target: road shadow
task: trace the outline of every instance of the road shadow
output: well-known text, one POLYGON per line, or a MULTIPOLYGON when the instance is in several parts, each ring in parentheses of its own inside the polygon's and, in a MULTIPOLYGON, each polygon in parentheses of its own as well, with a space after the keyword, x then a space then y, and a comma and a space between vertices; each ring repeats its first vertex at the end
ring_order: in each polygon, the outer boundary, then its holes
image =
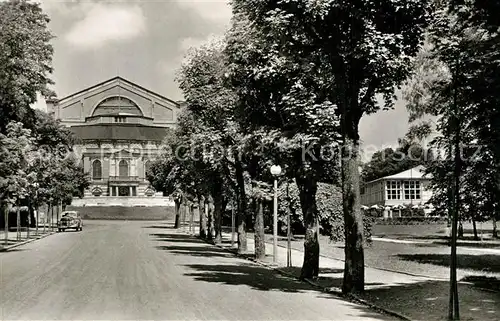
MULTIPOLYGON (((319 274, 318 278, 313 281, 318 284, 324 288, 341 288, 343 280, 343 274, 344 270, 335 268, 319 268, 319 274)), ((295 277, 299 278, 301 273, 301 267, 286 267, 279 269, 293 275, 295 277)), ((365 282, 365 285, 368 286, 383 285, 383 283, 377 282, 365 282)))
POLYGON ((203 246, 186 246, 168 245, 163 246, 156 246, 155 249, 167 251, 174 254, 198 257, 233 257, 234 255, 227 251, 215 247, 203 246))
MULTIPOLYGON (((313 291, 317 293, 318 297, 325 296, 331 299, 345 300, 337 295, 324 293, 309 284, 280 274, 270 269, 249 263, 242 263, 240 264, 218 264, 214 265, 196 264, 184 265, 193 272, 187 272, 183 275, 191 277, 198 281, 238 286, 244 285, 259 291, 277 291, 289 293, 303 293, 313 291)), ((378 320, 394 320, 394 317, 381 314, 363 305, 355 305, 354 307, 362 312, 362 316, 355 317, 370 318, 378 320)))
POLYGON ((170 226, 168 225, 153 225, 149 226, 146 226, 142 228, 153 229, 168 229, 175 230, 178 228, 174 228, 171 224, 170 226))
POLYGON ((27 251, 27 249, 16 248, 10 249, 6 249, 0 248, 0 253, 5 253, 20 252, 27 251))
MULTIPOLYGON (((486 272, 492 272, 496 273, 500 272, 500 255, 480 255, 458 254, 457 257, 457 267, 461 269, 469 269, 486 272)), ((397 257, 403 260, 410 261, 414 261, 419 263, 436 265, 448 267, 450 266, 450 255, 444 254, 398 254, 397 257)))
POLYGON ((190 269, 196 272, 185 273, 186 276, 194 277, 195 280, 207 282, 220 283, 230 285, 246 285, 254 289, 265 291, 276 290, 286 292, 300 292, 313 290, 314 288, 307 284, 281 275, 274 271, 263 267, 248 263, 243 263, 239 264, 223 264, 211 265, 197 264, 185 265, 190 269))
POLYGON ((180 243, 204 243, 199 240, 191 238, 192 239, 187 239, 171 238, 167 237, 163 238, 159 237, 152 240, 159 242, 163 242, 180 243))
POLYGON ((194 236, 185 234, 167 233, 149 233, 149 236, 155 238, 161 238, 178 239, 182 239, 191 240, 196 239, 194 236))

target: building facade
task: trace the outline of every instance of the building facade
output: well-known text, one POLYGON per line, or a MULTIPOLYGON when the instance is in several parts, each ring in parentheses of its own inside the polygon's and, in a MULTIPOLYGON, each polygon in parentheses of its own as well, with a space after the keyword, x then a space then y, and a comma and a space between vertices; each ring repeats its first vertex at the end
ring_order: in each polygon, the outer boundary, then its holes
MULTIPOLYGON (((387 208, 393 208, 399 206, 412 207, 417 206, 423 208, 432 196, 432 191, 428 188, 430 183, 430 178, 425 176, 423 166, 420 166, 392 175, 381 178, 364 184, 361 188, 361 203, 365 206, 370 207, 375 205, 387 208)), ((385 209, 390 213, 384 213, 385 216, 392 216, 392 209, 385 209)), ((424 209, 425 213, 430 212, 428 209, 424 209)))
POLYGON ((84 170, 91 175, 91 186, 85 193, 84 198, 114 198, 161 197, 162 195, 153 190, 146 179, 146 172, 151 162, 157 155, 162 141, 169 131, 174 129, 182 103, 171 100, 120 77, 116 77, 55 101, 47 101, 48 113, 72 130, 78 140, 75 152, 81 160, 84 170))

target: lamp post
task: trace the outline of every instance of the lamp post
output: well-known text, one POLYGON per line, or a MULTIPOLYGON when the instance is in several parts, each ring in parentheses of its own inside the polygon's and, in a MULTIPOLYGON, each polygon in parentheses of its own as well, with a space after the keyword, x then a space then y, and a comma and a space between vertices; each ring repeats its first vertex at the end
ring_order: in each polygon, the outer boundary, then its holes
POLYGON ((277 178, 281 173, 281 167, 278 165, 272 165, 270 171, 274 178, 274 205, 273 226, 273 262, 276 263, 277 261, 277 247, 278 249, 277 240, 277 223, 278 201, 278 189, 277 178))

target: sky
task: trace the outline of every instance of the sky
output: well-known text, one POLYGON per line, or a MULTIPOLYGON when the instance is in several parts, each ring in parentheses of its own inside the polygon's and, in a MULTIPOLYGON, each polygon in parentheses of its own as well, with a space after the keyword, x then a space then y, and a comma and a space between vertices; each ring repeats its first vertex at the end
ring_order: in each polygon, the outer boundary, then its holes
MULTIPOLYGON (((145 0, 82 1, 39 0, 45 12, 51 19, 49 26, 56 38, 52 41, 55 51, 53 61, 54 71, 52 78, 55 82, 54 90, 60 98, 118 75, 142 86, 175 100, 182 100, 182 94, 175 80, 180 65, 188 49, 206 42, 211 37, 222 36, 227 28, 231 17, 231 10, 226 0, 145 0)), ((376 114, 363 117, 360 126, 361 138, 368 154, 375 150, 397 144, 397 139, 405 134, 407 129, 407 113, 402 100, 397 100, 395 109, 390 111, 381 111, 376 114)), ((45 106, 42 98, 35 106, 42 110, 45 106)))

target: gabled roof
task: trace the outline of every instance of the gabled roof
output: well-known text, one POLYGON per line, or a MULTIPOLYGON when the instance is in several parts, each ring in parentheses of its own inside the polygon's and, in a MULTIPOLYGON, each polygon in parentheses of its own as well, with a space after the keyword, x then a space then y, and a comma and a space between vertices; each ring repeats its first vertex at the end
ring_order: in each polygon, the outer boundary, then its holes
POLYGON ((118 76, 111 78, 102 82, 89 87, 72 94, 69 95, 57 100, 59 102, 60 102, 67 99, 81 94, 85 92, 104 85, 115 82, 122 82, 134 87, 136 87, 152 95, 154 95, 160 98, 168 101, 176 105, 180 105, 180 102, 177 102, 164 96, 150 90, 130 81, 119 76, 118 76))
POLYGON ((398 173, 380 178, 366 183, 366 184, 374 182, 383 180, 404 179, 429 179, 432 177, 429 175, 425 175, 425 167, 421 165, 411 169, 398 173))
POLYGON ((425 168, 425 167, 420 165, 414 168, 395 174, 384 177, 383 179, 402 179, 411 178, 413 179, 424 178, 425 168))

